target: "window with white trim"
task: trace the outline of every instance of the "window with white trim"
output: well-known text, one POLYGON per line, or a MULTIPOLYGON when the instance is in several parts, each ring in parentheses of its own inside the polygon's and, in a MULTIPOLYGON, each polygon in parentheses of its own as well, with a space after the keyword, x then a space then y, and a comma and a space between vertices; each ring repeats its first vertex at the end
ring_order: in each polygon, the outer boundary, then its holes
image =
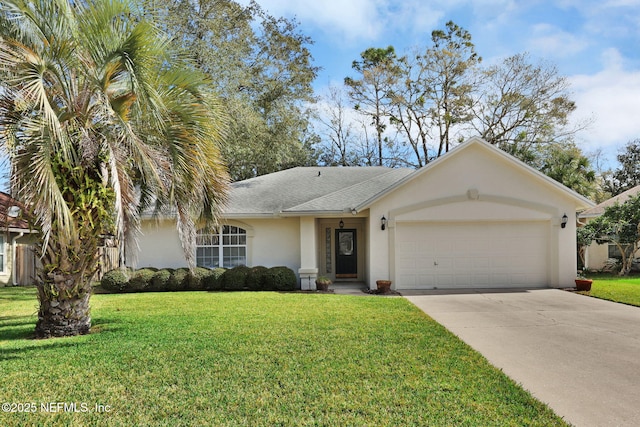
MULTIPOLYGON (((611 258, 622 259, 622 254, 620 250, 620 248, 617 244, 609 242, 608 245, 608 258, 611 258)), ((627 244, 622 244, 623 248, 626 250, 629 245, 627 244)))
POLYGON ((239 227, 224 225, 221 232, 213 233, 205 233, 201 230, 198 231, 196 238, 196 263, 198 267, 213 268, 219 267, 230 268, 240 265, 246 265, 247 261, 246 252, 247 239, 246 230, 239 227))

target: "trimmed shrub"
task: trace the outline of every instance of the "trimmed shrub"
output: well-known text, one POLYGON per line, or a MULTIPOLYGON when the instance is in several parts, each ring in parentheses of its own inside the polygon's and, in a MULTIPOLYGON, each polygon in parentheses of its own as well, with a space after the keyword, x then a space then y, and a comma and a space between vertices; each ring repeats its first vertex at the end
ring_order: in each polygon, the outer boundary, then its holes
POLYGON ((189 268, 178 268, 173 271, 170 276, 167 282, 166 291, 178 291, 186 289, 186 280, 189 273, 189 268))
POLYGON ((203 278, 202 281, 205 290, 222 290, 221 276, 228 270, 221 268, 216 268, 211 270, 210 269, 210 274, 203 278))
POLYGON ((118 292, 122 292, 126 290, 129 279, 129 275, 127 270, 118 269, 114 269, 104 274, 101 280, 101 284, 102 288, 109 291, 118 292))
POLYGON ((270 290, 291 291, 297 289, 298 285, 295 273, 288 267, 279 266, 268 269, 264 276, 264 283, 265 289, 270 290))
POLYGON ((189 271, 189 272, 186 278, 186 288, 189 290, 204 290, 205 288, 204 279, 210 275, 212 270, 206 268, 200 267, 196 267, 193 271, 189 271))
POLYGON ((127 292, 137 292, 149 290, 152 286, 152 280, 157 271, 148 268, 144 268, 134 272, 131 277, 127 286, 127 292))
POLYGON ((169 280, 174 269, 161 269, 156 272, 152 277, 150 291, 166 291, 167 289, 169 280))
POLYGON ((268 268, 261 266, 250 268, 246 266, 237 266, 231 269, 217 268, 211 270, 206 268, 198 267, 191 273, 188 268, 169 269, 143 268, 134 272, 130 270, 117 269, 109 271, 102 277, 101 284, 102 288, 115 293, 122 292, 165 291, 198 290, 250 290, 254 291, 265 290, 290 291, 299 288, 294 271, 287 267, 276 267, 268 268))
POLYGON ((257 266, 251 268, 247 275, 245 283, 248 289, 253 291, 258 290, 264 290, 264 275, 269 269, 263 266, 257 266))
POLYGON ((246 278, 251 268, 244 266, 237 266, 233 268, 225 271, 222 275, 220 279, 221 281, 222 289, 227 290, 244 290, 246 285, 246 278))

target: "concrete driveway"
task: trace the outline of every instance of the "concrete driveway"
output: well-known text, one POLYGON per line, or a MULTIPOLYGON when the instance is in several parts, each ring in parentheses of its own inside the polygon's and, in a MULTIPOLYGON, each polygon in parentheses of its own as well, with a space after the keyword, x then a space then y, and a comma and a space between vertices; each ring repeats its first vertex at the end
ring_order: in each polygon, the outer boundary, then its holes
POLYGON ((548 404, 556 413, 575 426, 637 426, 640 420, 640 308, 614 303, 554 289, 533 290, 487 290, 402 292, 405 297, 486 357, 493 364, 542 401, 548 404))

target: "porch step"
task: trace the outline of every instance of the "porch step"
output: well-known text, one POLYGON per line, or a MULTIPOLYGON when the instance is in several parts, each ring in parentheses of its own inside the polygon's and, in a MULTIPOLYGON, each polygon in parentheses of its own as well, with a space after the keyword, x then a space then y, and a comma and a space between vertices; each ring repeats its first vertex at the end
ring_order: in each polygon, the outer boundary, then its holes
POLYGON ((366 291, 368 289, 367 285, 363 282, 337 282, 332 284, 329 288, 335 292, 333 293, 340 294, 363 295, 366 291))

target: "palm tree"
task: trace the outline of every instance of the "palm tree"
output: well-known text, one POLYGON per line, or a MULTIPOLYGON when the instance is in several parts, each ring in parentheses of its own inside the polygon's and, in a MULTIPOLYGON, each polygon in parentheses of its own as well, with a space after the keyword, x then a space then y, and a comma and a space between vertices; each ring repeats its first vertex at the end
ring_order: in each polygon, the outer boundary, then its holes
POLYGON ((140 212, 154 208, 169 208, 177 213, 179 234, 188 260, 192 266, 196 224, 214 225, 226 194, 228 178, 219 150, 226 120, 208 87, 208 81, 172 49, 167 39, 135 7, 131 0, 3 0, 0 4, 0 144, 11 161, 11 183, 14 194, 30 208, 35 227, 41 231, 40 253, 42 266, 38 271, 37 283, 40 305, 36 330, 36 337, 66 336, 88 333, 91 325, 89 302, 91 291, 90 280, 98 266, 97 249, 102 235, 115 234, 121 243, 127 241, 138 231, 140 212))

